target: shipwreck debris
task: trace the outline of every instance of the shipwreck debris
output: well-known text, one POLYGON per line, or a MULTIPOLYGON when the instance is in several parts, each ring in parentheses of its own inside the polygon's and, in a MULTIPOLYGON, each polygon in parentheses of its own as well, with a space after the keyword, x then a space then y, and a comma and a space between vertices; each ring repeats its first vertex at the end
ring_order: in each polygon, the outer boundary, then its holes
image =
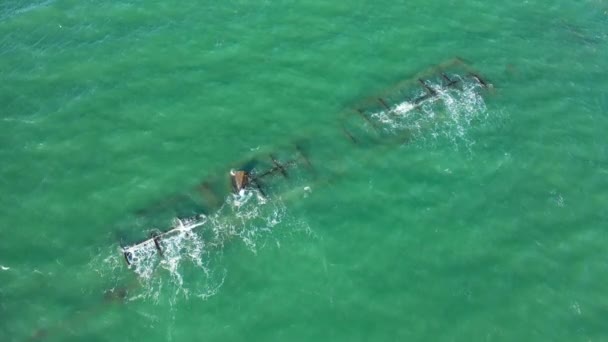
MULTIPOLYGON (((343 134, 352 144, 360 146, 375 146, 386 141, 401 144, 408 143, 415 137, 415 132, 408 126, 398 126, 399 132, 388 131, 387 126, 404 117, 418 118, 439 102, 445 102, 445 94, 456 94, 471 90, 476 92, 492 88, 492 84, 466 61, 457 57, 425 70, 398 83, 394 86, 351 107, 340 126, 343 134), (355 113, 360 119, 350 119, 355 113)), ((241 195, 244 190, 251 189, 256 190, 264 198, 286 187, 293 186, 292 182, 300 177, 300 169, 314 171, 310 158, 298 142, 286 149, 261 152, 243 162, 234 164, 229 173, 229 183, 224 170, 216 177, 206 178, 193 187, 190 195, 180 194, 174 195, 161 202, 161 205, 174 205, 182 201, 193 201, 205 209, 206 214, 221 207, 228 195, 241 195), (298 168, 303 165, 307 168, 298 168)), ((163 256, 163 240, 173 234, 184 232, 189 233, 207 222, 205 214, 186 219, 176 219, 174 225, 166 231, 157 233, 145 240, 127 247, 121 247, 126 264, 132 266, 137 259, 139 247, 149 247, 163 256)), ((155 212, 158 206, 151 206, 152 210, 143 210, 144 213, 155 212)))
POLYGON ((241 170, 237 170, 239 171, 232 171, 230 172, 233 189, 235 193, 238 193, 246 187, 249 183, 249 175, 247 171, 241 170))
POLYGON ((347 112, 343 117, 341 125, 344 136, 354 144, 365 139, 370 140, 375 144, 394 143, 400 143, 411 140, 399 136, 399 134, 411 135, 408 126, 418 130, 417 125, 411 126, 393 124, 404 121, 406 117, 416 117, 421 113, 428 110, 428 106, 433 105, 439 101, 443 102, 446 94, 456 94, 471 90, 481 92, 481 90, 492 89, 492 84, 479 72, 462 59, 457 57, 422 71, 371 97, 352 106, 353 110, 362 120, 352 120, 347 112), (372 127, 373 131, 364 128, 367 127, 372 127))
MULTIPOLYGON (((301 140, 287 148, 258 154, 239 163, 229 171, 229 183, 226 182, 226 172, 222 173, 222 176, 209 178, 201 181, 192 190, 192 195, 180 194, 171 196, 171 199, 178 198, 186 198, 192 202, 197 195, 199 201, 206 203, 205 208, 221 208, 220 196, 240 195, 244 190, 255 189, 262 198, 269 198, 269 193, 290 186, 291 178, 302 173, 300 170, 313 171, 312 164, 302 145, 301 140), (274 176, 281 175, 281 181, 274 176), (281 187, 279 183, 286 183, 281 187)), ((197 228, 204 225, 208 218, 204 213, 183 219, 175 219, 173 224, 168 230, 163 232, 157 231, 144 240, 129 246, 122 247, 123 258, 128 266, 135 266, 143 250, 154 251, 161 257, 164 253, 163 241, 175 234, 184 233, 188 234, 197 228)), ((160 203, 175 203, 166 200, 160 203)))

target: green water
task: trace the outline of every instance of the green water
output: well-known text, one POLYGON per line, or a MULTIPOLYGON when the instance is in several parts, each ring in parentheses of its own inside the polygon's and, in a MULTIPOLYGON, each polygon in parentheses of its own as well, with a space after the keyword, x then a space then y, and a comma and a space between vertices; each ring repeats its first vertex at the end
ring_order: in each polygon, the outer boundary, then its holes
POLYGON ((608 126, 608 2, 600 0, 496 3, 485 1, 435 1, 275 2, 265 1, 183 2, 143 1, 2 1, 0 11, 0 341, 608 341, 607 258, 608 151, 606 137, 608 126), (234 228, 236 232, 213 247, 201 236, 204 252, 189 260, 193 245, 174 256, 180 267, 171 271, 160 265, 145 279, 126 266, 118 246, 148 238, 152 222, 166 222, 173 206, 138 217, 133 213, 175 194, 186 193, 203 179, 222 177, 227 169, 257 153, 287 147, 302 139, 315 171, 291 181, 293 187, 247 209, 261 208, 257 217, 244 219, 226 205, 216 215, 218 229, 234 228), (494 85, 493 91, 480 91, 484 103, 464 111, 469 120, 430 119, 407 144, 351 144, 339 127, 350 107, 426 69, 460 55, 494 85))

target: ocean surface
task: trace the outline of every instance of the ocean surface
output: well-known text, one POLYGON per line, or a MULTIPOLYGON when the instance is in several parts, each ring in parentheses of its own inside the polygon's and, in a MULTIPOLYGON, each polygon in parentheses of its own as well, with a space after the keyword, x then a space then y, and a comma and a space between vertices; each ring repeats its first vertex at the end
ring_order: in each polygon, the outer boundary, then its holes
POLYGON ((146 1, 2 0, 0 10, 0 341, 608 341, 608 256, 608 1, 382 1, 146 1), (231 192, 229 170, 245 170, 260 177, 238 195, 231 192), (176 232, 145 241, 175 226, 176 232))

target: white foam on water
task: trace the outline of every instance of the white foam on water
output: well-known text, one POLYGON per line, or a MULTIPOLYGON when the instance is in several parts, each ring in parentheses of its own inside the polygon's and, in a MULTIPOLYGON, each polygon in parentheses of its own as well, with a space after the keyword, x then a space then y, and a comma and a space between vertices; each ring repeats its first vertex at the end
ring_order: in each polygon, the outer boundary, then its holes
POLYGON ((404 115, 405 114, 411 110, 415 108, 415 105, 409 102, 405 101, 397 105, 393 110, 395 112, 400 115, 404 115))
MULTIPOLYGON (((469 148, 474 142, 467 136, 474 120, 485 120, 488 115, 485 103, 480 91, 483 87, 473 80, 461 78, 459 83, 462 88, 443 89, 440 84, 433 84, 429 82, 429 86, 437 91, 438 95, 422 102, 417 105, 411 102, 405 101, 393 106, 388 110, 379 111, 371 114, 372 119, 381 123, 385 133, 397 135, 406 131, 419 141, 435 141, 442 138, 448 140, 456 147, 463 144, 469 148)), ((420 92, 417 96, 423 96, 425 92, 420 92)))
MULTIPOLYGON (((266 241, 279 226, 286 216, 286 209, 281 198, 266 199, 256 190, 243 190, 237 195, 229 195, 220 209, 210 216, 201 216, 188 220, 175 220, 174 228, 171 232, 162 235, 157 241, 162 251, 161 255, 152 239, 134 246, 126 247, 118 252, 112 250, 112 255, 105 258, 102 267, 95 261, 91 262, 103 276, 110 274, 117 286, 125 286, 125 262, 122 251, 131 253, 129 269, 137 276, 136 286, 132 286, 128 300, 148 299, 157 302, 168 299, 171 304, 182 298, 196 297, 202 299, 206 299, 216 294, 222 285, 228 272, 222 265, 221 257, 226 244, 242 243, 254 254, 265 245, 266 241)), ((303 222, 293 222, 299 225, 303 222)))

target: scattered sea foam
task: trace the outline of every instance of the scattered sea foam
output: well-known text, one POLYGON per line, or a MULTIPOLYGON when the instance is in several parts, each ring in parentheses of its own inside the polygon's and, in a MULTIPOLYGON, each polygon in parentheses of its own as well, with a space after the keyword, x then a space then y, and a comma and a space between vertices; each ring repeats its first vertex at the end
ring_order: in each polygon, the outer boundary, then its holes
MULTIPOLYGON (((165 234, 158 241, 162 254, 160 254, 153 240, 125 248, 131 255, 129 268, 135 273, 137 279, 131 287, 129 300, 144 299, 151 299, 157 302, 166 299, 174 303, 179 298, 197 297, 204 299, 214 295, 223 284, 227 271, 222 265, 221 257, 226 244, 240 241, 254 254, 258 250, 278 227, 286 216, 286 208, 280 198, 266 199, 256 190, 245 190, 237 195, 229 195, 221 208, 214 214, 207 216, 203 215, 185 220, 175 220, 174 230, 169 234, 165 234)), ((115 250, 111 256, 105 259, 103 270, 97 272, 104 274, 111 274, 114 279, 116 286, 124 286, 129 276, 118 270, 125 267, 125 260, 121 257, 122 251, 117 254, 115 250)))
MULTIPOLYGON (((433 84, 429 82, 429 86, 436 91, 438 95, 416 104, 412 102, 404 101, 393 106, 389 109, 376 112, 371 114, 371 118, 380 123, 385 133, 398 135, 403 132, 407 132, 418 141, 426 141, 446 138, 456 146, 463 143, 468 147, 474 142, 469 139, 467 134, 474 120, 483 120, 488 116, 484 100, 479 91, 482 87, 478 83, 464 78, 460 78, 461 88, 442 88, 440 84, 433 84)), ((423 91, 416 96, 423 96, 423 91)))

